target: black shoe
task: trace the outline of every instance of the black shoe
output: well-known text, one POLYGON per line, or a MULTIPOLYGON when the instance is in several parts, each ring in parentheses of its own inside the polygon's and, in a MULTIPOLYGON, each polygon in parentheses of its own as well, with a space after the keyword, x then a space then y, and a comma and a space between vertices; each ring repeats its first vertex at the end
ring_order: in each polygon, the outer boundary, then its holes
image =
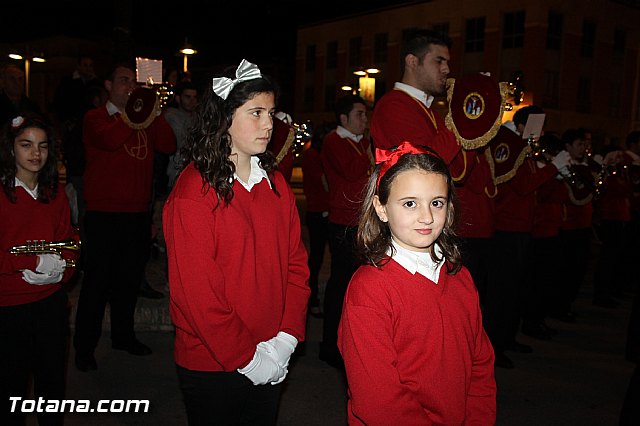
POLYGON ((82 354, 76 353, 75 358, 75 364, 76 368, 80 371, 85 372, 92 370, 97 370, 97 364, 95 358, 93 354, 82 354))
POLYGON ((520 353, 526 354, 534 352, 531 346, 514 341, 509 346, 508 344, 505 350, 520 353))
POLYGON ((522 334, 541 340, 550 340, 552 336, 551 335, 544 325, 540 324, 530 324, 532 325, 522 326, 522 334))
POLYGON ((515 366, 512 360, 508 358, 505 354, 501 352, 497 352, 496 354, 495 352, 495 357, 494 366, 497 367, 507 369, 513 369, 515 366))
POLYGON ((137 340, 133 340, 133 341, 127 344, 122 344, 112 343, 112 349, 119 350, 127 351, 129 353, 133 355, 140 356, 146 356, 152 354, 152 350, 149 347, 137 340))
POLYGON ((619 302, 618 302, 611 298, 605 297, 601 297, 603 298, 597 298, 593 300, 593 305, 599 307, 611 309, 616 308, 619 306, 619 302))
POLYGON ((146 280, 145 279, 141 285, 138 295, 140 297, 152 299, 160 299, 164 298, 164 293, 163 293, 152 288, 146 280))
POLYGON ((562 322, 569 323, 574 323, 576 320, 576 314, 570 311, 568 312, 562 313, 558 313, 550 314, 550 317, 562 322))

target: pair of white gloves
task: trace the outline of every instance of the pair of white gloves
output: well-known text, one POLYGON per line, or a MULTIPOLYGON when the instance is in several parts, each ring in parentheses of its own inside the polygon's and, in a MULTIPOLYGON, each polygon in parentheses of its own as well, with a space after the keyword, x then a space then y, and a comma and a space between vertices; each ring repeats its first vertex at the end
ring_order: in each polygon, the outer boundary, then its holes
POLYGON ((275 385, 281 383, 285 378, 288 372, 288 366, 290 358, 297 346, 298 340, 290 334, 280 331, 276 336, 267 341, 258 343, 252 361, 244 367, 236 370, 251 380, 254 385, 264 385, 268 383, 275 385))
POLYGON ((22 270, 23 279, 28 283, 34 285, 42 285, 58 283, 62 280, 66 266, 65 260, 58 254, 38 254, 39 261, 35 272, 28 269, 22 270))

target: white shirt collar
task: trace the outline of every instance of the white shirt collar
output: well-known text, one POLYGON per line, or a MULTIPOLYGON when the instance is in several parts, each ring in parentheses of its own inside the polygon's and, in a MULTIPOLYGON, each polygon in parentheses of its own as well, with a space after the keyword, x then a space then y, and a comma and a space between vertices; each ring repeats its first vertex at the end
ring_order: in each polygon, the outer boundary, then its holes
MULTIPOLYGON (((437 263, 432 260, 430 253, 426 252, 416 252, 405 249, 398 244, 392 239, 392 245, 395 250, 392 257, 395 261, 408 271, 414 275, 418 273, 429 279, 437 284, 441 268, 445 264, 444 259, 437 263)), ((438 256, 442 256, 442 252, 439 246, 435 243, 434 248, 438 256)))
POLYGON ((251 169, 249 177, 246 183, 241 180, 238 175, 234 173, 234 178, 246 189, 250 192, 254 185, 258 184, 263 178, 266 179, 271 189, 271 184, 269 180, 267 172, 260 166, 258 157, 252 156, 250 160, 251 169))
POLYGON ((520 135, 514 122, 512 121, 508 121, 504 123, 501 125, 508 129, 519 135, 520 135))
POLYGON ((401 82, 395 82, 394 88, 404 91, 419 101, 426 106, 430 108, 433 101, 434 97, 414 87, 401 82))
POLYGON ((356 142, 360 142, 360 141, 363 137, 363 135, 356 135, 345 128, 339 125, 338 125, 336 129, 336 133, 342 138, 347 138, 351 139, 356 142))
POLYGON ((33 190, 29 188, 28 187, 28 186, 19 179, 16 176, 15 181, 15 187, 20 187, 24 188, 29 195, 31 195, 34 200, 38 198, 38 183, 33 190))
POLYGON ((117 113, 121 112, 118 107, 114 105, 111 101, 107 101, 106 106, 106 108, 110 116, 112 116, 116 114, 117 113))

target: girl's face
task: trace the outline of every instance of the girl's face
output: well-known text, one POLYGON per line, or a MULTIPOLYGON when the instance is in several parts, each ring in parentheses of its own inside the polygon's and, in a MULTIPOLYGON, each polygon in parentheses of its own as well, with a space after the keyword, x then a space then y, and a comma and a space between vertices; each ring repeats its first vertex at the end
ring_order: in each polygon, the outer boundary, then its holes
POLYGON ((441 234, 447 220, 448 198, 448 187, 445 175, 415 169, 411 169, 398 174, 391 184, 389 195, 386 206, 380 203, 378 196, 374 196, 374 206, 380 220, 388 223, 393 239, 402 247, 411 251, 432 252, 433 244, 441 234))
POLYGON ((236 110, 233 115, 232 124, 228 131, 231 137, 232 147, 231 154, 240 156, 252 156, 265 152, 268 144, 270 140, 273 127, 273 117, 275 113, 275 99, 273 93, 259 93, 236 110))
POLYGON ((36 178, 39 172, 47 162, 49 145, 47 136, 45 131, 41 129, 31 127, 23 130, 14 140, 14 150, 17 172, 15 177, 26 183, 31 181, 36 178))

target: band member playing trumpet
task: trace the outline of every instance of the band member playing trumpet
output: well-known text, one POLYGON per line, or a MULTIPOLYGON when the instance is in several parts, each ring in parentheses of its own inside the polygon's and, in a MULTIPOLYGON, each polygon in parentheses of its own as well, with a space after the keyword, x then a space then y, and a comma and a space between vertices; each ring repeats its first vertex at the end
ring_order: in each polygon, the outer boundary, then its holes
MULTIPOLYGON (((150 206, 152 190, 154 151, 171 154, 176 150, 176 138, 170 126, 162 115, 157 116, 154 108, 150 108, 146 117, 134 117, 143 125, 135 126, 131 124, 133 118, 125 113, 129 108, 130 95, 136 88, 136 73, 128 64, 117 64, 105 81, 105 87, 110 96, 106 105, 86 112, 83 125, 83 141, 86 153, 85 186, 86 213, 85 217, 87 262, 77 310, 74 340, 76 367, 82 371, 97 369, 94 351, 101 335, 103 319, 106 303, 110 303, 112 348, 126 351, 134 355, 149 355, 152 350, 136 339, 134 331, 134 313, 150 245, 150 206)), ((144 106, 155 103, 138 98, 133 110, 145 111, 144 106)))
MULTIPOLYGON (((19 115, 5 124, 0 141, 0 181, 2 188, 0 195, 0 302, 0 412, 0 424, 24 424, 22 412, 10 413, 10 397, 28 397, 29 376, 33 375, 33 388, 36 398, 62 400, 65 393, 65 372, 68 329, 67 295, 61 283, 68 280, 73 272, 73 268, 66 268, 66 261, 59 254, 10 254, 11 247, 24 245, 28 240, 58 241, 76 238, 71 223, 69 202, 62 186, 58 182, 56 151, 56 142, 52 128, 41 117, 33 115, 19 115)), ((63 424, 62 414, 38 413, 40 424, 63 424)), ((71 260, 77 256, 72 252, 66 255, 71 260)))

